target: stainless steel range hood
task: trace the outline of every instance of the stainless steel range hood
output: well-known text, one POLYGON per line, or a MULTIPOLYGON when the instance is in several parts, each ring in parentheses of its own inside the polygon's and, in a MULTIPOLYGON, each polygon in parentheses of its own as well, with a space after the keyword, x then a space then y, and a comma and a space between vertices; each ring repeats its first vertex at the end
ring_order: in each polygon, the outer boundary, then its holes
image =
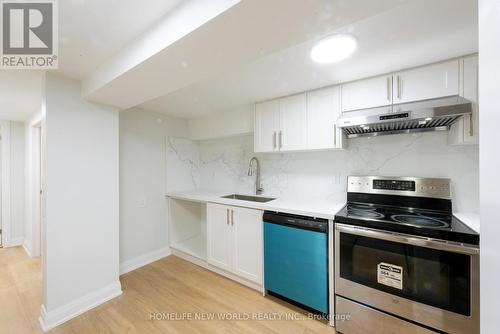
POLYGON ((446 130, 458 119, 464 115, 472 113, 472 102, 459 96, 452 96, 450 97, 407 103, 397 104, 387 107, 359 110, 345 113, 337 120, 337 125, 349 138, 365 136, 374 136, 390 134, 446 130))

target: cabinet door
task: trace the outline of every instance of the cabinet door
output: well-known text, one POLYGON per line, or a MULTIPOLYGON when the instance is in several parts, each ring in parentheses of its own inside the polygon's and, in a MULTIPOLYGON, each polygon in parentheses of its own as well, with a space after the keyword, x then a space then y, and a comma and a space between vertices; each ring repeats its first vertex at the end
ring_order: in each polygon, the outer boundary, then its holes
POLYGON ((336 123, 337 119, 340 115, 340 86, 333 87, 309 92, 307 96, 307 149, 339 149, 343 148, 344 142, 342 131, 336 127, 336 123))
POLYGON ((277 145, 277 141, 279 122, 279 116, 280 104, 279 100, 274 100, 255 104, 255 117, 254 140, 254 152, 271 152, 278 149, 277 145))
POLYGON ((230 224, 230 207, 216 204, 209 203, 207 206, 207 262, 224 270, 230 271, 232 268, 232 232, 230 224))
POLYGON ((342 112, 350 111, 375 107, 388 106, 392 104, 392 75, 385 75, 343 84, 341 87, 342 100, 341 107, 342 112))
POLYGON ((394 75, 394 87, 393 89, 394 103, 400 103, 450 96, 459 94, 459 60, 453 60, 422 67, 421 67, 400 72, 394 75))
POLYGON ((237 275, 259 284, 262 284, 263 249, 263 234, 262 211, 240 208, 232 208, 233 212, 233 219, 232 224, 234 245, 233 243, 233 272, 237 275))
POLYGON ((461 118, 454 124, 452 126, 450 130, 448 140, 450 145, 459 145, 478 144, 479 140, 479 123, 478 125, 479 119, 478 114, 479 110, 478 101, 478 55, 467 57, 460 61, 460 95, 472 102, 472 114, 461 118))
POLYGON ((307 135, 307 118, 306 93, 295 95, 280 99, 280 106, 279 119, 280 129, 278 135, 278 145, 281 151, 290 151, 306 149, 307 141, 306 133, 307 135))
POLYGON ((479 122, 478 89, 478 55, 463 59, 463 68, 462 85, 463 91, 460 93, 463 97, 471 101, 473 109, 472 114, 468 117, 463 118, 464 126, 464 142, 467 144, 479 144, 479 122))

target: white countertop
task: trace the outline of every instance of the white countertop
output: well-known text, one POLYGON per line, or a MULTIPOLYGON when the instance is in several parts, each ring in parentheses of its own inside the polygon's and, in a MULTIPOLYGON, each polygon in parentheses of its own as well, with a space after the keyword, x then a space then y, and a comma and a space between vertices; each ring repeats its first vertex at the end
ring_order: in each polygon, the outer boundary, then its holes
POLYGON ((346 203, 346 197, 345 193, 339 194, 330 198, 307 199, 301 198, 280 198, 264 203, 232 199, 221 198, 221 196, 230 195, 227 193, 218 193, 207 191, 200 191, 174 192, 166 194, 171 198, 193 201, 215 203, 256 209, 274 211, 327 219, 334 219, 335 215, 346 203))
POLYGON ((469 227, 478 233, 480 233, 480 217, 478 213, 468 213, 456 212, 455 211, 454 216, 464 223, 469 227))
MULTIPOLYGON (((230 195, 227 193, 220 193, 208 191, 199 190, 195 191, 175 192, 167 193, 168 197, 177 199, 201 202, 215 203, 250 208, 273 211, 282 212, 319 218, 334 219, 335 215, 346 203, 346 194, 342 193, 326 198, 307 199, 303 198, 280 198, 264 203, 232 199, 221 198, 221 196, 230 195)), ((454 212, 454 215, 461 221, 478 233, 480 233, 479 214, 473 213, 454 212)))

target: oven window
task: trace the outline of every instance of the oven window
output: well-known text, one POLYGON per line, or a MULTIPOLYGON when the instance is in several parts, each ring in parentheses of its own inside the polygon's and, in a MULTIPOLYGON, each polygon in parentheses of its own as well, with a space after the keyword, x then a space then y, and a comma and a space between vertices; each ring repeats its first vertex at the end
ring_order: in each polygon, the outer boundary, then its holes
POLYGON ((471 281, 470 268, 471 264, 469 255, 454 253, 376 239, 344 233, 340 233, 340 277, 382 291, 415 301, 464 315, 470 316, 470 289, 471 281))

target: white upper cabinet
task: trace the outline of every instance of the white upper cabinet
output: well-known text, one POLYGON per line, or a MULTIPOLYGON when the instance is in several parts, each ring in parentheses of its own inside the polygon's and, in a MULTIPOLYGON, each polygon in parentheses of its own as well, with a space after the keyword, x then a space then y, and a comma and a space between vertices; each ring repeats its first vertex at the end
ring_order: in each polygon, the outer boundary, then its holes
POLYGON ((256 104, 255 110, 254 152, 291 151, 306 150, 307 134, 306 94, 304 93, 279 99, 264 102, 256 104))
POLYGON ((352 82, 344 84, 341 87, 342 100, 341 107, 342 112, 343 112, 376 107, 389 106, 392 104, 392 98, 393 84, 392 75, 385 75, 352 82))
POLYGON ((451 145, 460 145, 479 144, 479 123, 478 88, 478 55, 473 55, 460 60, 460 83, 459 87, 460 95, 472 102, 472 114, 461 118, 451 127, 448 140, 451 145))
POLYGON ((291 151, 302 150, 306 148, 307 121, 306 100, 306 93, 291 96, 280 99, 280 111, 279 116, 280 128, 278 134, 278 145, 280 151, 291 151))
POLYGON ((459 60, 453 60, 398 72, 393 75, 393 100, 394 104, 421 100, 450 96, 459 94, 459 60))
POLYGON ((278 150, 277 140, 278 140, 279 123, 280 103, 278 99, 255 104, 255 115, 254 150, 256 152, 270 152, 278 150))
POLYGON ((345 147, 345 137, 340 129, 337 129, 336 122, 341 113, 340 106, 340 86, 329 87, 329 88, 312 91, 307 93, 307 149, 341 149, 345 147))
POLYGON ((449 140, 451 144, 474 144, 478 142, 477 89, 477 55, 463 58, 446 61, 352 82, 256 104, 255 109, 255 152, 275 152, 345 148, 346 140, 341 130, 336 127, 336 121, 342 112, 352 112, 354 116, 358 110, 374 108, 371 112, 378 114, 398 111, 399 104, 403 103, 457 95, 460 95, 474 102, 473 114, 460 120, 452 127, 449 140))

